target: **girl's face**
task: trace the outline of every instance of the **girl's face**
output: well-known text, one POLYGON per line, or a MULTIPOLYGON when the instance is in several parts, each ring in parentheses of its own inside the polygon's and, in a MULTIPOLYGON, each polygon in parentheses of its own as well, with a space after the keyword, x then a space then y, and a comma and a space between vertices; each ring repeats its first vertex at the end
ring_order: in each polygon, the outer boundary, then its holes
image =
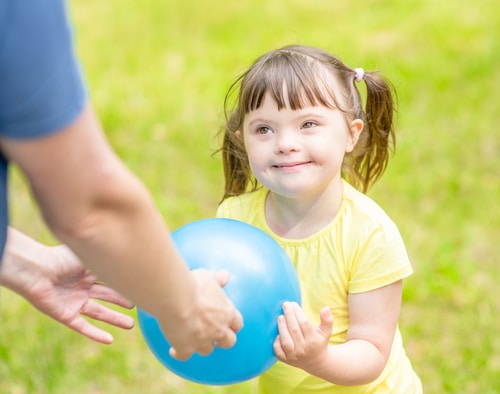
POLYGON ((286 108, 279 110, 273 99, 266 95, 262 104, 258 109, 252 111, 245 116, 242 133, 238 133, 243 139, 252 172, 258 181, 273 192, 287 198, 312 198, 340 185, 341 166, 346 152, 350 152, 354 147, 364 123, 358 119, 348 124, 342 111, 322 106, 309 106, 296 110, 286 108))

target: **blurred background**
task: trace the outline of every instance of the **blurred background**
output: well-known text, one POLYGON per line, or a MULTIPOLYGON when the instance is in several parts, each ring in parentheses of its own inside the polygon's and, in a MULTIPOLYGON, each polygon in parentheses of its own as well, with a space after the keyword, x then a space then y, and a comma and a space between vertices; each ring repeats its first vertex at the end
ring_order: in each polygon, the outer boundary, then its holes
MULTIPOLYGON (((369 193, 399 225, 416 272, 405 283, 400 326, 408 353, 423 382, 426 393, 500 393, 500 285, 500 132, 494 117, 500 110, 497 96, 500 86, 500 15, 497 1, 402 0, 341 2, 328 0, 248 1, 142 0, 73 0, 68 3, 74 22, 77 48, 87 79, 90 96, 112 145, 130 169, 142 179, 152 193, 165 220, 172 230, 191 221, 213 216, 224 187, 220 158, 213 154, 218 145, 217 133, 223 123, 223 98, 230 83, 264 52, 288 44, 306 44, 325 48, 342 58, 349 66, 380 71, 394 83, 398 91, 397 149, 385 175, 369 193)), ((186 382, 167 371, 148 350, 138 327, 128 333, 112 330, 116 341, 110 346, 98 345, 43 316, 15 294, 0 289, 0 394, 41 393, 254 393, 253 381, 226 387, 209 387, 186 382)), ((12 225, 48 244, 56 243, 40 220, 23 178, 14 167, 11 176, 12 225)))

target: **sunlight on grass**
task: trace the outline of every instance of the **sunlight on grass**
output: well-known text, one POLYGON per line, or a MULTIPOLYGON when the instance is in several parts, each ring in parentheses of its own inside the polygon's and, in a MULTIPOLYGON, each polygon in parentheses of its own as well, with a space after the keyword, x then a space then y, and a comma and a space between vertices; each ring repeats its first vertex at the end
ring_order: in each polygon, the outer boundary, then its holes
MULTIPOLYGON (((500 82, 500 18, 496 0, 479 0, 473 3, 438 0, 377 2, 373 0, 345 2, 293 0, 282 4, 258 0, 250 2, 213 1, 209 2, 183 1, 75 0, 70 2, 75 22, 79 54, 86 72, 90 94, 112 145, 127 164, 146 183, 171 230, 200 218, 213 216, 223 188, 220 159, 211 155, 217 145, 216 134, 223 122, 222 103, 228 84, 258 56, 273 47, 294 43, 322 46, 337 54, 351 66, 382 70, 398 87, 398 149, 385 175, 370 193, 399 225, 416 272, 406 281, 400 326, 408 353, 428 393, 496 393, 500 386, 499 293, 500 267, 498 263, 500 227, 500 137, 495 123, 498 106, 496 95, 500 82)), ((186 382, 167 371, 148 350, 137 328, 127 333, 112 329, 116 342, 110 346, 96 345, 41 315, 15 295, 1 289, 0 393, 226 393, 251 394, 254 386, 250 381, 233 387, 209 387, 186 382)), ((44 242, 55 242, 41 222, 22 178, 13 170, 11 199, 13 224, 44 242)))

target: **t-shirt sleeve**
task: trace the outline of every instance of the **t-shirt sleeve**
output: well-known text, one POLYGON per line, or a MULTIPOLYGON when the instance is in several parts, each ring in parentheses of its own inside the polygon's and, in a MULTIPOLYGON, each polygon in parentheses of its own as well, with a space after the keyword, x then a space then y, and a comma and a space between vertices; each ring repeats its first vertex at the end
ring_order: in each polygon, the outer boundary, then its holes
POLYGON ((3 1, 0 7, 0 68, 0 134, 12 138, 33 138, 47 135, 64 127, 71 123, 81 111, 86 101, 86 94, 80 66, 75 57, 71 29, 67 15, 65 0, 33 0, 31 1, 3 1))
POLYGON ((351 256, 349 288, 349 293, 360 293, 376 289, 391 284, 412 274, 413 272, 409 258, 402 238, 396 224, 390 222, 367 227, 364 231, 360 233, 351 256))

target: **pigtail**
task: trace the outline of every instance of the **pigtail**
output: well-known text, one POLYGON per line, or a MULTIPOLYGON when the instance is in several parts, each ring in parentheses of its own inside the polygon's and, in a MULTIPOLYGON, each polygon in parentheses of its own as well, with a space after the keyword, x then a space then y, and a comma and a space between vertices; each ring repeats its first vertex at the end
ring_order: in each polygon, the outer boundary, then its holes
POLYGON ((225 183, 224 193, 222 201, 229 197, 241 194, 245 192, 249 182, 252 179, 251 172, 247 156, 242 141, 236 136, 235 131, 231 128, 231 123, 234 123, 235 114, 233 114, 231 119, 228 120, 224 132, 223 143, 220 151, 222 154, 225 183))
POLYGON ((225 98, 224 105, 226 116, 226 121, 225 126, 220 132, 223 136, 222 147, 214 153, 221 153, 222 156, 223 170, 225 182, 223 196, 220 202, 224 201, 226 198, 239 195, 247 191, 249 183, 252 191, 257 188, 257 183, 251 172, 247 154, 242 140, 236 135, 239 129, 241 132, 242 122, 241 115, 239 109, 233 109, 232 97, 238 90, 239 83, 243 77, 242 75, 232 84, 225 98))
POLYGON ((265 94, 269 94, 280 108, 288 105, 293 110, 302 108, 307 105, 319 105, 338 108, 344 113, 347 125, 354 119, 361 119, 364 123, 364 128, 353 150, 345 155, 341 174, 356 187, 365 192, 380 178, 386 169, 391 151, 395 146, 395 138, 393 120, 395 110, 393 86, 376 72, 366 72, 361 68, 351 69, 339 59, 324 50, 305 46, 288 46, 267 53, 258 58, 250 68, 236 79, 227 92, 224 103, 226 122, 222 147, 217 151, 222 153, 225 180, 224 199, 257 189, 261 186, 252 174, 244 145, 238 135, 238 130, 242 132, 242 122, 246 114, 260 107, 265 94), (363 101, 356 85, 364 81, 366 85, 366 108, 363 108, 363 101), (340 90, 336 92, 336 86, 330 86, 330 80, 325 70, 330 72, 339 84, 340 90), (283 94, 283 84, 288 88, 286 100, 283 94))
MULTIPOLYGON (((390 82, 375 72, 368 73, 364 73, 361 79, 365 81, 366 85, 366 107, 364 117, 365 125, 364 130, 356 147, 352 154, 350 166, 353 173, 361 185, 364 193, 380 178, 386 169, 391 151, 395 148, 395 135, 393 119, 395 111, 395 99, 393 86, 390 82)), ((357 70, 353 82, 358 80, 359 74, 357 70)))

